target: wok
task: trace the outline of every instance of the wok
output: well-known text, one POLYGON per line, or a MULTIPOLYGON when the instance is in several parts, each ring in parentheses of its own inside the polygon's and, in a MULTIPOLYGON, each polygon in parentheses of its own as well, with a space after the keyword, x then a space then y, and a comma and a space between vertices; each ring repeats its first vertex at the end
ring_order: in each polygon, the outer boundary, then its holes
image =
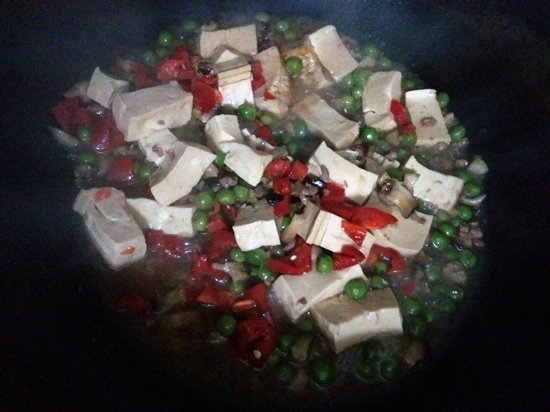
POLYGON ((191 1, 187 2, 101 1, 2 2, 0 8, 2 78, 0 122, 2 145, 0 152, 1 205, 0 290, 0 409, 18 411, 129 410, 138 411, 222 408, 227 409, 342 409, 464 411, 542 410, 550 407, 548 293, 548 256, 545 252, 549 232, 550 166, 550 26, 546 23, 550 12, 549 2, 489 1, 320 1, 242 2, 191 1), (342 32, 361 41, 375 41, 395 60, 405 64, 431 87, 450 93, 452 110, 468 127, 472 153, 481 153, 488 164, 485 240, 487 244, 480 273, 466 310, 437 353, 431 355, 424 365, 398 384, 376 394, 347 392, 325 399, 282 400, 268 405, 253 396, 236 399, 229 393, 195 386, 193 376, 175 376, 157 363, 145 344, 129 336, 124 327, 113 320, 96 285, 104 274, 90 256, 79 217, 70 208, 77 191, 72 178, 72 164, 47 133, 48 109, 71 84, 90 75, 94 67, 108 65, 113 57, 152 38, 165 24, 187 17, 206 20, 223 9, 254 13, 263 10, 279 14, 304 14, 331 22, 342 32))

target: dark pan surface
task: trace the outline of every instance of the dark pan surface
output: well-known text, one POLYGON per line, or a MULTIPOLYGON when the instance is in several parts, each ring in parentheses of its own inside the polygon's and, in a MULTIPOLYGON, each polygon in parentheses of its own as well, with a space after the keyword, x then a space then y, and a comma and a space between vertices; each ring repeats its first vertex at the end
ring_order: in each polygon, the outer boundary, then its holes
MULTIPOLYGON (((545 1, 257 1, 252 5, 240 0, 231 4, 237 9, 251 12, 266 10, 277 14, 306 14, 329 21, 346 34, 359 40, 379 41, 389 56, 404 63, 432 87, 450 93, 452 110, 469 127, 472 153, 482 153, 489 166, 486 243, 483 272, 469 307, 448 343, 421 372, 412 375, 390 391, 370 397, 360 393, 346 393, 322 405, 308 399, 308 405, 320 410, 342 409, 348 410, 508 411, 506 410, 547 411, 550 408, 549 210, 550 205, 550 5, 545 1)), ((111 320, 96 286, 103 274, 94 265, 78 216, 70 210, 77 191, 73 184, 71 166, 62 149, 52 143, 45 125, 48 124, 47 109, 76 81, 87 77, 97 65, 107 65, 112 57, 151 38, 163 25, 186 15, 204 20, 221 8, 227 8, 224 2, 5 1, 0 3, 0 61, 3 81, 0 87, 0 410, 27 411, 122 410, 140 411, 205 409, 210 406, 219 406, 218 399, 228 410, 279 409, 282 404, 296 411, 300 406, 282 403, 279 405, 263 405, 260 399, 234 399, 227 393, 191 392, 192 377, 177 378, 154 366, 145 347, 128 339, 124 329, 111 320)))

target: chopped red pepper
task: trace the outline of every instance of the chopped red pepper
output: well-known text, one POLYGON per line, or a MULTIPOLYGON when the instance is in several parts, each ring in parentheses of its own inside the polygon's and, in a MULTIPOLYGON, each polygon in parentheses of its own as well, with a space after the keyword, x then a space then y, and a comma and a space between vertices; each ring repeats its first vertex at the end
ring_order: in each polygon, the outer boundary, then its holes
POLYGON ((283 199, 275 203, 273 207, 274 216, 281 217, 285 216, 290 213, 290 198, 291 198, 290 194, 288 194, 283 196, 283 199))
POLYGON ((366 235, 366 228, 360 225, 355 224, 347 221, 343 219, 341 225, 344 232, 359 246, 361 246, 366 235))
POLYGON ((365 255, 359 250, 355 247, 350 245, 344 245, 340 253, 333 253, 333 270, 341 270, 355 265, 361 263, 365 259, 365 255))
POLYGON ((78 126, 83 126, 89 129, 93 129, 95 125, 96 121, 96 115, 92 111, 82 107, 77 109, 74 116, 74 124, 78 126))
POLYGON ((174 50, 171 57, 174 59, 182 61, 185 67, 190 67, 189 55, 184 45, 178 45, 174 50))
POLYGON ((229 249, 237 246, 237 244, 234 233, 232 231, 223 229, 216 232, 211 244, 207 249, 206 253, 210 261, 214 261, 218 260, 226 255, 229 249))
POLYGON ((290 181, 289 177, 283 177, 281 178, 276 178, 273 182, 273 191, 278 194, 281 195, 286 195, 290 194, 291 190, 290 181))
POLYGON ((196 77, 195 80, 206 84, 213 87, 216 87, 216 84, 218 80, 217 76, 213 75, 202 75, 196 77))
POLYGON ((264 98, 267 100, 272 100, 276 99, 276 96, 275 96, 271 93, 269 91, 265 91, 264 94, 264 98))
POLYGON ((187 69, 185 66, 185 61, 176 59, 168 59, 163 62, 161 62, 157 68, 157 79, 166 81, 175 80, 190 80, 194 78, 196 74, 195 69, 187 69))
POLYGON ((189 272, 189 276, 191 279, 198 280, 202 279, 204 276, 208 276, 216 280, 223 280, 226 276, 225 272, 215 269, 213 269, 207 255, 203 254, 198 255, 196 254, 192 254, 193 266, 189 272))
POLYGON ((332 202, 345 202, 345 189, 342 187, 332 182, 327 182, 323 194, 321 198, 321 205, 332 202))
POLYGON ((125 185, 131 185, 135 180, 133 158, 129 155, 124 155, 118 157, 113 160, 109 168, 107 175, 108 179, 115 182, 125 185))
POLYGON ((191 92, 193 95, 193 105, 200 110, 205 113, 210 112, 215 106, 218 101, 219 103, 219 91, 201 81, 193 80, 191 83, 191 92))
POLYGON ((233 225, 236 219, 239 209, 234 205, 222 205, 224 206, 220 206, 220 213, 222 216, 225 222, 230 225, 233 225))
POLYGON ((291 169, 289 173, 289 177, 294 180, 299 181, 303 181, 307 175, 308 171, 308 167, 304 164, 298 160, 296 160, 293 164, 291 169))
POLYGON ((264 177, 269 179, 273 179, 282 177, 286 177, 289 173, 291 169, 291 166, 289 162, 282 159, 273 159, 267 166, 264 171, 264 177))
POLYGON ((334 214, 340 217, 349 221, 352 220, 356 210, 357 210, 358 206, 338 201, 334 201, 330 202, 327 202, 322 205, 324 210, 334 214))
POLYGON ((67 98, 59 102, 50 109, 60 127, 63 131, 73 136, 76 130, 75 117, 77 111, 80 107, 80 103, 79 99, 75 97, 76 98, 67 98))
POLYGON ((374 244, 371 248, 366 263, 370 267, 380 259, 384 259, 389 260, 390 266, 388 269, 388 274, 392 274, 401 273, 405 271, 405 265, 403 260, 400 254, 392 248, 388 248, 384 247, 374 244))
POLYGON ((238 323, 232 336, 232 340, 237 357, 247 362, 251 366, 257 368, 263 366, 276 346, 277 340, 277 333, 271 324, 264 317, 254 317, 238 323))
POLYGON ((408 124, 409 122, 408 116, 405 107, 398 101, 394 99, 394 100, 391 101, 390 106, 390 111, 392 115, 395 122, 400 126, 408 124))
POLYGON ((108 189, 98 189, 94 197, 94 200, 96 203, 101 201, 109 199, 111 196, 111 191, 108 189))
POLYGON ((296 243, 291 253, 282 259, 268 258, 266 262, 266 266, 277 273, 286 274, 296 276, 308 272, 312 269, 311 246, 305 242, 299 235, 296 239, 296 243))
POLYGON ((202 289, 199 295, 197 296, 196 301, 204 304, 215 305, 218 303, 217 292, 216 286, 214 282, 211 278, 203 278, 202 289))
POLYGON ((150 303, 146 301, 143 297, 135 293, 129 292, 130 293, 125 293, 118 297, 117 299, 111 306, 113 310, 125 310, 129 312, 134 313, 141 315, 145 319, 151 319, 153 312, 150 303))
POLYGON ((362 206, 357 208, 351 220, 352 222, 363 226, 368 229, 380 229, 390 224, 397 222, 397 218, 390 214, 382 211, 376 208, 370 207, 362 206))
POLYGON ((114 149, 124 141, 124 137, 121 131, 117 129, 111 111, 99 120, 99 121, 92 133, 90 144, 97 152, 108 152, 114 149))
POLYGON ((409 123, 410 124, 407 124, 400 126, 400 130, 402 133, 411 134, 415 133, 416 129, 414 125, 409 123))
POLYGON ((268 126, 261 125, 255 130, 255 135, 259 138, 267 142, 271 142, 271 128, 270 130, 268 126))
POLYGON ((248 288, 244 291, 245 295, 252 299, 256 304, 263 312, 267 312, 269 309, 269 303, 267 295, 267 289, 264 283, 260 283, 248 288))
POLYGON ((132 81, 134 84, 136 90, 155 86, 159 83, 158 82, 157 80, 150 77, 145 73, 134 73, 132 77, 132 81))
POLYGON ((261 64, 259 61, 256 61, 251 63, 251 73, 254 79, 255 78, 259 78, 263 76, 263 72, 261 64))
POLYGON ((210 220, 207 225, 207 229, 208 233, 213 234, 218 232, 221 230, 227 229, 227 226, 223 218, 219 212, 215 212, 210 214, 210 220))

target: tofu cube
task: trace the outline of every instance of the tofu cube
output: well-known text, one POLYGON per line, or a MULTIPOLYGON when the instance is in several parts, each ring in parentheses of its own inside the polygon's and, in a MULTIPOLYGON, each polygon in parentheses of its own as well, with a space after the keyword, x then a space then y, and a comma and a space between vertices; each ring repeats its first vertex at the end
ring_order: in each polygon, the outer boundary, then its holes
POLYGON ((233 229, 237 243, 240 249, 244 251, 252 250, 264 246, 269 246, 280 245, 280 241, 279 234, 272 207, 264 201, 263 201, 254 206, 246 206, 241 208, 238 213, 233 229))
POLYGON ((115 94, 124 93, 129 90, 129 81, 115 79, 102 72, 99 67, 96 67, 90 80, 86 93, 87 97, 95 101, 105 107, 110 108, 115 94))
POLYGON ((276 118, 281 119, 286 116, 289 111, 289 107, 285 104, 279 99, 267 99, 263 96, 255 97, 254 101, 256 108, 264 112, 267 112, 271 114, 276 118))
POLYGON ((314 32, 307 37, 310 45, 316 54, 319 60, 324 67, 330 74, 333 80, 340 81, 343 77, 356 69, 358 64, 346 47, 339 36, 335 27, 331 25, 327 25, 314 32))
POLYGON ((275 296, 281 304, 284 311, 291 321, 296 321, 316 304, 326 299, 336 295, 342 293, 347 282, 353 279, 360 278, 367 280, 359 264, 348 268, 323 274, 314 269, 309 272, 299 276, 285 275, 281 275, 274 281, 272 290, 275 296))
POLYGON ((344 188, 346 197, 358 204, 363 204, 370 194, 376 185, 378 176, 370 171, 363 169, 344 158, 329 148, 325 142, 322 142, 308 161, 308 172, 313 175, 317 176, 321 176, 322 172, 321 166, 326 167, 331 181, 336 184, 344 188))
POLYGON ((256 27, 253 23, 249 25, 241 26, 232 28, 212 31, 202 30, 198 40, 198 53, 204 58, 210 58, 214 53, 217 48, 221 45, 227 46, 245 55, 251 56, 257 54, 257 42, 256 27))
POLYGON ((334 84, 334 80, 329 76, 325 75, 323 66, 309 42, 307 40, 298 47, 288 50, 282 50, 282 57, 285 60, 292 56, 298 57, 302 60, 303 68, 298 75, 292 78, 292 81, 300 88, 306 88, 310 90, 315 91, 326 88, 334 84))
POLYGON ((169 128, 175 128, 187 124, 191 117, 193 102, 192 94, 183 90, 175 80, 166 84, 147 88, 127 93, 117 94, 113 101, 112 108, 115 121, 117 126, 124 135, 126 141, 136 141, 148 136, 157 131, 169 128))
POLYGON ((132 216, 126 209, 125 194, 119 190, 109 187, 79 191, 72 208, 83 216, 86 229, 93 242, 108 265, 114 270, 118 269, 142 259, 146 252, 146 243, 143 233, 132 216), (100 196, 95 196, 99 190, 105 192, 100 196))
POLYGON ((416 127, 417 143, 418 146, 431 146, 439 142, 450 143, 451 139, 448 133, 444 118, 436 96, 437 96, 436 90, 430 89, 408 91, 405 94, 405 103, 410 115, 412 124, 416 127))
POLYGON ((418 198, 446 211, 450 211, 455 205, 462 190, 464 184, 463 180, 457 177, 440 173, 427 168, 419 163, 413 155, 407 161, 403 168, 418 175, 413 187, 413 195, 418 198))
POLYGON ((380 336, 403 334, 402 319, 398 303, 391 289, 387 287, 382 289, 369 291, 363 299, 355 300, 343 295, 332 297, 315 304, 312 308, 312 315, 323 334, 327 337, 332 347, 337 354, 359 343, 380 336))
POLYGON ((223 45, 216 50, 214 63, 214 67, 218 75, 218 87, 223 99, 222 104, 231 106, 236 108, 246 102, 250 103, 254 103, 254 96, 251 83, 252 78, 251 67, 246 58, 238 53, 232 51, 223 45))
POLYGON ((208 145, 213 151, 224 151, 228 143, 244 143, 244 138, 241 132, 237 115, 216 115, 207 122, 204 130, 208 145))
POLYGON ((358 123, 350 120, 340 114, 318 95, 313 93, 302 100, 292 108, 292 112, 303 119, 307 124, 309 129, 315 133, 319 133, 325 142, 336 149, 348 148, 358 135, 359 131, 359 127, 358 123))
POLYGON ((140 149, 143 153, 148 161, 155 163, 157 166, 161 164, 169 150, 170 150, 174 142, 178 140, 176 136, 168 129, 160 130, 146 137, 139 140, 138 143, 140 149))
POLYGON ((276 99, 286 106, 290 105, 291 101, 291 94, 290 77, 287 70, 283 64, 281 54, 276 46, 272 46, 257 54, 254 58, 254 60, 260 62, 262 69, 262 74, 265 80, 265 90, 277 98, 276 99))
POLYGON ((399 71, 390 71, 388 72, 378 72, 374 73, 370 76, 366 85, 364 86, 362 98, 362 108, 366 125, 374 128, 379 131, 384 132, 391 130, 398 126, 391 116, 390 108, 391 100, 401 100, 401 82, 402 76, 399 71))
POLYGON ((192 237, 194 234, 192 223, 192 216, 196 210, 196 206, 164 206, 154 200, 145 198, 126 199, 129 210, 141 229, 150 229, 163 231, 165 234, 177 235, 185 237, 192 237))
POLYGON ((151 191, 157 202, 164 206, 167 206, 184 196, 190 193, 195 185, 199 182, 204 172, 216 157, 208 148, 202 145, 191 143, 188 144, 178 141, 173 143, 171 150, 157 170, 151 175, 149 180, 151 191))

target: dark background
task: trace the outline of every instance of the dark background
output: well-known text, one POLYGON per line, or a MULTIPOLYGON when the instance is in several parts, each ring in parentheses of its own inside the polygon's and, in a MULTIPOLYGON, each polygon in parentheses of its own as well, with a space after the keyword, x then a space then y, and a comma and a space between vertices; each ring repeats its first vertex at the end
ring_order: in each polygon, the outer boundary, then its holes
MULTIPOLYGON (((299 0, 276 2, 231 2, 232 8, 253 13, 264 10, 280 14, 303 14, 324 18, 350 37, 379 43, 391 59, 405 63, 431 87, 450 93, 452 109, 468 128, 472 153, 482 153, 489 166, 486 241, 483 271, 468 310, 448 346, 430 366, 392 391, 375 398, 346 393, 331 406, 350 409, 457 411, 550 410, 549 256, 550 144, 550 3, 546 1, 313 1, 299 0)), ((186 382, 156 370, 138 344, 132 344, 108 315, 95 285, 99 275, 83 251, 87 246, 78 217, 70 208, 77 191, 73 184, 71 164, 47 133, 48 109, 72 83, 89 77, 96 66, 108 65, 117 54, 148 41, 166 25, 186 18, 208 19, 229 3, 209 1, 169 2, 33 1, 0 1, 0 410, 24 411, 127 410, 139 411, 196 409, 217 406, 216 395, 206 391, 190 394, 186 382)), ((244 399, 238 401, 221 398, 227 410, 276 408, 244 399)))

